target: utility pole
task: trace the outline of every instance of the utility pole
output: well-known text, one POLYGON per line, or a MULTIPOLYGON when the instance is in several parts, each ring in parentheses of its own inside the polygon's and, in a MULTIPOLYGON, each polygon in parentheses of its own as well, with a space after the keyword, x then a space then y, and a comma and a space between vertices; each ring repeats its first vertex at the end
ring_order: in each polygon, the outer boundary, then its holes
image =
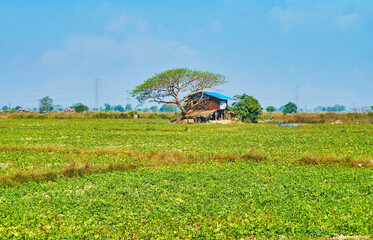
POLYGON ((98 105, 99 90, 98 81, 98 80, 96 77, 95 82, 95 106, 98 112, 99 109, 98 108, 99 103, 98 105))

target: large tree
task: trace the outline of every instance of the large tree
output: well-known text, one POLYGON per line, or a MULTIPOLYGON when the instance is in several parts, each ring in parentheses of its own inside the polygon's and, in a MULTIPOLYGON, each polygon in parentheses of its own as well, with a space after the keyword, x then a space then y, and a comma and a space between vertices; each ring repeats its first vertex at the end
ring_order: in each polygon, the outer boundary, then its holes
POLYGON ((292 102, 288 102, 290 103, 287 103, 284 107, 283 113, 285 114, 290 113, 296 113, 298 110, 298 108, 296 104, 292 102))
POLYGON ((269 106, 266 108, 267 112, 271 113, 275 111, 276 110, 274 106, 269 106))
POLYGON ((233 105, 233 111, 238 114, 239 118, 243 121, 247 120, 247 119, 251 120, 249 121, 257 124, 259 115, 262 114, 262 108, 257 99, 252 96, 246 95, 248 94, 242 94, 244 95, 239 95, 234 97, 239 101, 233 105))
POLYGON ((73 108, 74 108, 76 112, 80 113, 86 111, 90 110, 89 109, 88 106, 85 105, 81 103, 77 103, 72 106, 70 107, 73 108))
POLYGON ((206 89, 212 88, 216 86, 227 82, 224 76, 219 74, 203 71, 192 70, 185 68, 181 68, 179 69, 175 69, 167 70, 158 74, 157 74, 150 78, 130 92, 132 96, 136 97, 139 102, 142 103, 147 100, 149 100, 153 102, 169 104, 175 104, 180 110, 183 118, 189 110, 196 106, 201 104, 204 101, 203 94, 197 99, 191 99, 190 96, 198 92, 202 92, 206 89))
POLYGON ((53 111, 53 100, 48 96, 45 97, 39 100, 39 110, 41 113, 53 111))
POLYGON ((112 109, 113 108, 109 105, 111 104, 105 103, 104 107, 105 105, 105 111, 111 111, 112 109))
POLYGON ((123 106, 121 105, 117 105, 112 107, 114 111, 124 112, 125 110, 123 106))

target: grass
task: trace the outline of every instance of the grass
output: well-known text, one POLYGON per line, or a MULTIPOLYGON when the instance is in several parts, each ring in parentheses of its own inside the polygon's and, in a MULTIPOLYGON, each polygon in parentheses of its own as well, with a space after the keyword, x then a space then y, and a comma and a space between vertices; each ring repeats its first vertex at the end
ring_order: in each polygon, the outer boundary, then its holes
POLYGON ((30 182, 16 188, 12 187, 1 190, 0 217, 0 234, 7 239, 16 236, 30 238, 57 238, 62 236, 70 238, 121 238, 144 239, 153 238, 170 239, 174 238, 191 239, 238 239, 246 237, 255 237, 259 239, 278 238, 283 235, 288 238, 327 237, 342 235, 357 235, 368 236, 372 234, 373 214, 372 169, 358 169, 341 166, 321 166, 263 162, 259 163, 245 162, 233 163, 206 163, 191 165, 157 166, 157 167, 92 175, 37 184, 30 182))
POLYGON ((368 124, 350 125, 306 125, 296 128, 281 128, 271 124, 203 125, 177 125, 158 119, 127 120, 113 119, 0 119, 0 238, 117 238, 144 239, 154 238, 173 239, 230 239, 251 238, 262 239, 287 237, 291 239, 328 238, 341 235, 350 236, 372 236, 373 214, 372 200, 373 180, 373 126, 368 124))

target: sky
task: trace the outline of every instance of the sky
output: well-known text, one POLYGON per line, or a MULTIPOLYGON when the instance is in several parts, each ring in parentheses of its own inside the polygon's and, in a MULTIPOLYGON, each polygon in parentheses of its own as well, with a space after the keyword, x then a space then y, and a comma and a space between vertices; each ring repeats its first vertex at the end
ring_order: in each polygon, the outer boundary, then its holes
POLYGON ((275 0, 271 1, 255 0, 123 0, 119 1, 91 0, 44 1, 40 0, 0 0, 0 107, 5 105, 29 107, 38 107, 38 100, 49 95, 56 104, 66 107, 79 102, 95 108, 96 80, 98 84, 98 104, 123 105, 130 103, 137 105, 136 100, 127 93, 132 89, 157 73, 174 68, 187 68, 214 72, 224 75, 228 83, 212 89, 228 96, 246 93, 258 99, 263 108, 271 104, 277 108, 290 101, 296 102, 300 108, 311 110, 317 106, 345 105, 348 109, 365 107, 373 104, 373 0, 275 0))

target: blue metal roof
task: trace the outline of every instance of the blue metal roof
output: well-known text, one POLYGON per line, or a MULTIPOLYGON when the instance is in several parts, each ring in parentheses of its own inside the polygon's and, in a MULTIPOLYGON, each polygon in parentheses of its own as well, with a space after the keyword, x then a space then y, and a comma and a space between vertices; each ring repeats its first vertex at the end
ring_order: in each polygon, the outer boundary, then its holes
MULTIPOLYGON (((225 96, 219 93, 213 92, 204 92, 204 95, 208 96, 207 95, 223 100, 236 100, 227 96, 225 96)), ((193 94, 192 96, 196 97, 200 97, 201 95, 200 91, 199 93, 193 94)))

